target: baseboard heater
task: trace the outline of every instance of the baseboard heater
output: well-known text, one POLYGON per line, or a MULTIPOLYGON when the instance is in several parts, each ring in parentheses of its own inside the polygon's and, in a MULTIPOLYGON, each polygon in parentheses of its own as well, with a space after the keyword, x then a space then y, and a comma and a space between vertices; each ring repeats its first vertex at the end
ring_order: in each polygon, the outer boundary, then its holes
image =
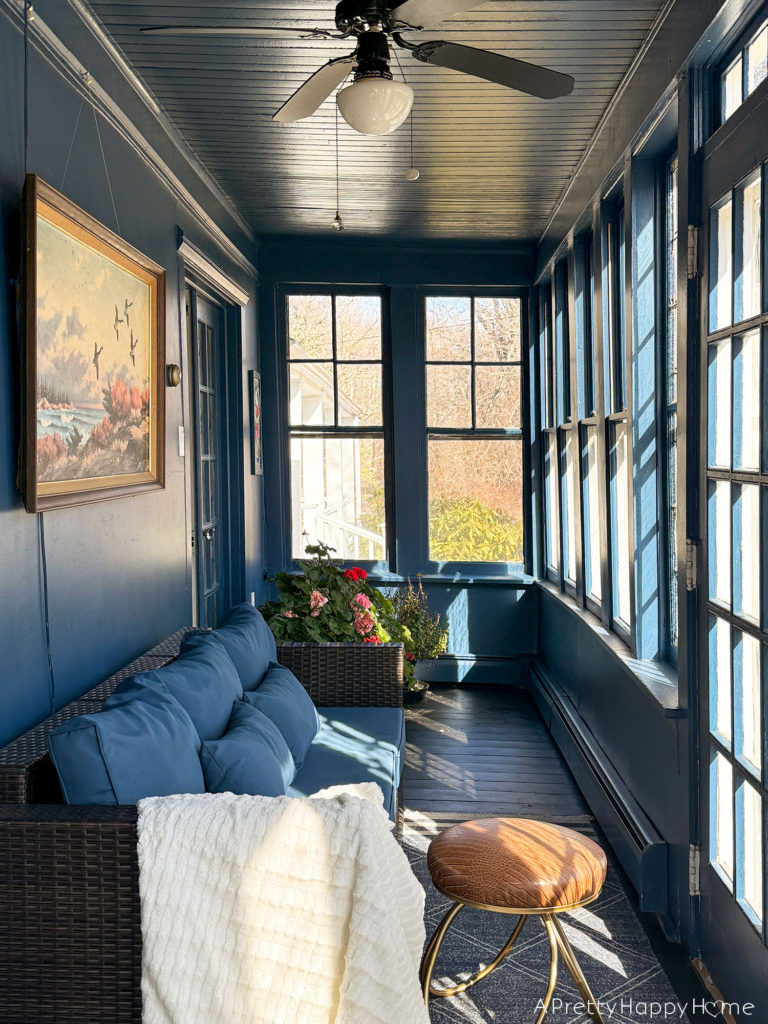
POLYGON ((531 691, 538 708, 569 766, 583 795, 620 862, 639 894, 640 910, 664 915, 668 909, 668 846, 631 793, 569 698, 540 664, 534 662, 531 666, 531 691))

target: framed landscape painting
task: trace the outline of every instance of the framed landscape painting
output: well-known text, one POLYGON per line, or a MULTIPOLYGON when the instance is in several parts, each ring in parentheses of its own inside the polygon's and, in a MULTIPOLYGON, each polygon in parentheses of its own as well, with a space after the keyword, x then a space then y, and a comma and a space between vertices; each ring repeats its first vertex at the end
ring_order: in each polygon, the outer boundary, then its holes
POLYGON ((25 381, 25 414, 22 483, 26 508, 32 511, 107 499, 164 486, 164 457, 165 271, 32 174, 26 180, 25 381))

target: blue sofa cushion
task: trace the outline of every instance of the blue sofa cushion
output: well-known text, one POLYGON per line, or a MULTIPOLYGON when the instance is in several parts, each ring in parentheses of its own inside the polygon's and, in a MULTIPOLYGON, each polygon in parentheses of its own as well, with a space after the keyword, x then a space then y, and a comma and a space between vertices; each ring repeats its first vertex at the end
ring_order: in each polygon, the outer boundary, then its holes
POLYGON ((271 796, 283 796, 295 775, 295 767, 291 753, 281 731, 264 714, 243 701, 237 701, 233 707, 228 729, 220 739, 202 742, 200 756, 207 790, 213 793, 230 792, 236 794, 271 796))
POLYGON ((102 711, 73 718, 53 731, 48 738, 48 747, 59 777, 65 801, 69 804, 134 804, 143 797, 206 792, 198 754, 199 740, 191 718, 165 688, 144 690, 140 698, 110 698, 102 711))
POLYGON ((320 720, 316 709, 305 689, 288 668, 272 662, 263 680, 255 691, 245 691, 244 698, 252 706, 258 709, 274 722, 284 736, 293 757, 297 770, 301 768, 304 758, 320 727, 320 720))
POLYGON ((394 822, 397 812, 397 791, 404 762, 405 736, 404 714, 399 708, 366 708, 318 708, 321 724, 320 730, 307 753, 302 766, 288 791, 292 796, 307 796, 329 786, 367 782, 377 783, 384 791, 384 805, 394 822))
POLYGON ((165 687, 189 715, 201 740, 218 739, 226 731, 234 701, 242 697, 243 690, 238 674, 224 647, 212 633, 189 633, 183 640, 179 657, 162 668, 140 673, 120 683, 114 693, 121 694, 136 681, 148 689, 165 687))
POLYGON ((232 608, 214 634, 225 647, 237 670, 244 690, 253 690, 259 685, 267 671, 270 662, 275 662, 277 658, 275 638, 259 611, 249 603, 243 603, 232 608))

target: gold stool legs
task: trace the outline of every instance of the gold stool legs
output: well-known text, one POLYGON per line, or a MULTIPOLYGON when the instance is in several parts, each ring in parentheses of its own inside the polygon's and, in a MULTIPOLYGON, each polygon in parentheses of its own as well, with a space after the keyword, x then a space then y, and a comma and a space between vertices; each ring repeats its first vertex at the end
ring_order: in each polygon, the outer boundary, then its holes
MULTIPOLYGON (((509 939, 493 961, 466 980, 456 986, 440 989, 431 984, 431 980, 439 950, 451 925, 465 904, 458 902, 452 905, 431 937, 422 958, 419 974, 425 1001, 428 1006, 430 997, 449 997, 465 991, 492 973, 511 951, 520 935, 527 919, 527 915, 521 915, 509 939)), ((597 1024, 604 1024, 597 1001, 593 995, 557 915, 544 913, 540 915, 547 934, 550 950, 550 966, 547 990, 538 1015, 535 1024, 543 1024, 557 984, 559 955, 561 955, 592 1020, 597 1024)))

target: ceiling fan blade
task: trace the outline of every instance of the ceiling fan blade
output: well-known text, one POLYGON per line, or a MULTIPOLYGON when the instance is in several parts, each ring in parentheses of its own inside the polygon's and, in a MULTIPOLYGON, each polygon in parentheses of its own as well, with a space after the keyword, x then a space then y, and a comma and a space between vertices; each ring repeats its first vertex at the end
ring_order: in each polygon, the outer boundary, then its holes
POLYGON ((438 24, 446 19, 482 5, 487 0, 406 0, 390 9, 396 19, 415 27, 430 27, 438 24))
POLYGON ((284 123, 290 123, 307 117, 314 113, 335 88, 342 83, 355 63, 355 53, 344 57, 329 61, 301 85, 274 116, 272 120, 284 123))
POLYGON ((446 41, 432 41, 420 45, 413 50, 414 57, 424 62, 458 71, 545 99, 550 99, 567 95, 573 91, 575 80, 571 76, 496 53, 446 41))
POLYGON ((259 27, 239 26, 160 26, 144 27, 139 30, 144 34, 190 36, 232 36, 255 37, 322 38, 324 39, 342 37, 329 31, 315 28, 295 28, 263 26, 259 27))

